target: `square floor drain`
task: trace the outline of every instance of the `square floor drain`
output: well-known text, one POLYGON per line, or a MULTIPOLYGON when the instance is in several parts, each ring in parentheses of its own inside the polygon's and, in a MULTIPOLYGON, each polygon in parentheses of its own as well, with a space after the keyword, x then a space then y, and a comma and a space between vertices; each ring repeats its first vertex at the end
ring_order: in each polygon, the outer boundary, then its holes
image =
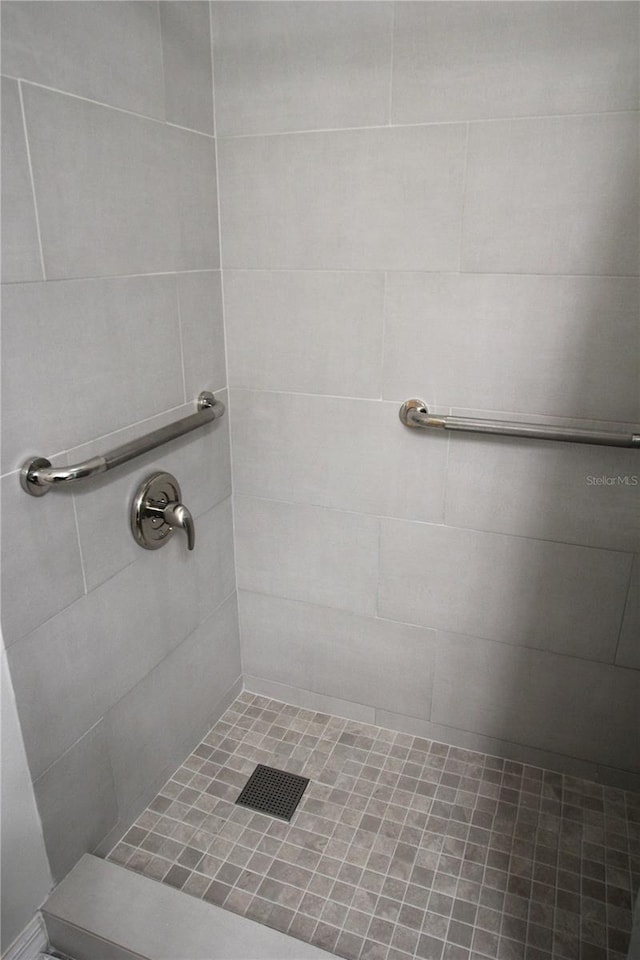
POLYGON ((266 814, 285 820, 290 822, 310 779, 258 763, 256 768, 238 797, 235 803, 266 814))

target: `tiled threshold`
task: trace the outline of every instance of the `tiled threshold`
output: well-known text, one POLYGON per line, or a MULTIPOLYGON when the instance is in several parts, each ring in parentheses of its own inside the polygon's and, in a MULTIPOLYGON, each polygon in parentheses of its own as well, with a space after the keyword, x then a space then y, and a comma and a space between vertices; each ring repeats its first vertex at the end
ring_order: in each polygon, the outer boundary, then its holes
POLYGON ((329 960, 329 954, 244 918, 235 915, 91 855, 85 855, 54 891, 42 909, 49 940, 56 952, 78 960, 329 960))
POLYGON ((110 861, 209 903, 351 960, 625 960, 630 936, 632 894, 640 884, 640 795, 382 728, 304 709, 245 692, 240 695, 108 855, 110 861), (233 803, 258 762, 307 776, 311 781, 290 824, 237 806, 233 803))

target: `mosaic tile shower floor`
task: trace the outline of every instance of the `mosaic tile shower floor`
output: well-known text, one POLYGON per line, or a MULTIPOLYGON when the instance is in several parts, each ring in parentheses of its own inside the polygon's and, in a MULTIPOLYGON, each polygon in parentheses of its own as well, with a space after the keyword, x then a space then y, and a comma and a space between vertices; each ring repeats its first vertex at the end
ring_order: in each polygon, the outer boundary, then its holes
POLYGON ((640 884, 640 795, 381 728, 310 711, 243 692, 108 855, 108 859, 351 960, 556 960, 626 960, 631 924, 632 893, 640 884), (233 802, 258 762, 307 776, 312 779, 290 824, 237 806, 233 802))

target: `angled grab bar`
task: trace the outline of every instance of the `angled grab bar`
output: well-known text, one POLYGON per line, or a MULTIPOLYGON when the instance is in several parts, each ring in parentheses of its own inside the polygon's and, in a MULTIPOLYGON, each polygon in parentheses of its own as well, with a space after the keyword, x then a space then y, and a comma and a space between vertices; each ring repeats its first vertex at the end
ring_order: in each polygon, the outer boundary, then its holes
POLYGON ((197 400, 197 412, 148 433, 113 449, 102 455, 96 456, 71 466, 53 467, 48 459, 38 457, 32 458, 25 462, 20 473, 20 482, 23 490, 31 496, 43 496, 53 487, 60 485, 64 486, 81 479, 103 473, 155 448, 194 430, 221 417, 225 411, 224 404, 207 391, 202 391, 197 400))
POLYGON ((560 441, 631 448, 640 448, 640 434, 632 433, 627 434, 611 431, 580 428, 567 428, 517 422, 453 416, 436 416, 429 413, 424 401, 417 399, 409 399, 402 404, 399 413, 400 419, 407 427, 428 429, 432 428, 439 429, 560 441))

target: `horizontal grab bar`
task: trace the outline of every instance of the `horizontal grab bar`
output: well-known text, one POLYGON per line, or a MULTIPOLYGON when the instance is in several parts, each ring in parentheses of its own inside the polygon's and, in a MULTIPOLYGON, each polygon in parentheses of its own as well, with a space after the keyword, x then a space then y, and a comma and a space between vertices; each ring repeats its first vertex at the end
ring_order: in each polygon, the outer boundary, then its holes
POLYGON ((640 448, 640 434, 578 428, 569 428, 517 422, 453 416, 430 415, 424 402, 418 399, 412 399, 404 402, 401 406, 399 414, 401 422, 409 427, 428 429, 432 428, 439 429, 560 441, 632 448, 640 448))
POLYGON ((138 438, 121 445, 102 455, 96 456, 71 466, 53 467, 49 460, 40 457, 32 458, 24 463, 20 475, 20 482, 24 491, 33 496, 42 496, 56 485, 66 485, 81 479, 103 473, 221 417, 225 411, 224 404, 207 391, 202 391, 197 400, 197 412, 148 433, 138 438))

